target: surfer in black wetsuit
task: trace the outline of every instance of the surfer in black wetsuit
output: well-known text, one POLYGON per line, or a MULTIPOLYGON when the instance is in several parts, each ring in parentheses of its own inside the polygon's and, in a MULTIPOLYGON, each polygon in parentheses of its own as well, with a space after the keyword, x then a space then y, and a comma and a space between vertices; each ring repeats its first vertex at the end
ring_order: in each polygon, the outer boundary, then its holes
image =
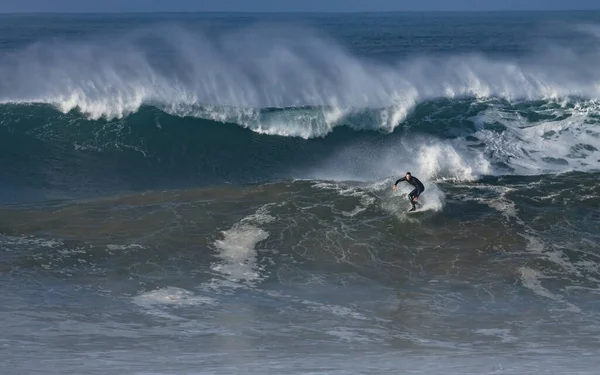
POLYGON ((410 172, 407 172, 405 177, 399 179, 394 183, 393 189, 396 190, 396 185, 400 182, 405 181, 414 186, 415 188, 408 195, 410 201, 412 205, 411 211, 415 211, 416 207, 415 208, 415 203, 420 195, 424 190, 424 185, 417 178, 412 176, 410 172))

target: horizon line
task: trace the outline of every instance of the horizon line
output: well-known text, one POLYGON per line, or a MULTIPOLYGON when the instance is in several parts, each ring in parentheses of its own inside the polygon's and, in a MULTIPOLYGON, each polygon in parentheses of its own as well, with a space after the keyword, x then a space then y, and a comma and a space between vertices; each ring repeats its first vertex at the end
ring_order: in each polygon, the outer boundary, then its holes
POLYGON ((0 15, 33 14, 352 14, 370 14, 393 13, 509 13, 532 12, 551 12, 555 13, 564 12, 600 12, 600 7, 593 9, 586 8, 576 9, 512 9, 468 10, 355 10, 345 11, 343 10, 329 11, 270 11, 266 10, 258 11, 249 10, 245 11, 210 10, 200 11, 178 11, 174 10, 148 11, 143 10, 135 11, 113 11, 111 10, 103 11, 12 11, 8 12, 0 11, 0 15))

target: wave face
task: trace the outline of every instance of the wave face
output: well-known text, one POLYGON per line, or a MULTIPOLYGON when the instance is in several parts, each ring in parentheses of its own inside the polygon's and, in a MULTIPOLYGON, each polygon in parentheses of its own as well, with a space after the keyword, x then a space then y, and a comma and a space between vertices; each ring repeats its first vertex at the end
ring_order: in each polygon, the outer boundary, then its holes
MULTIPOLYGON (((307 140, 302 138, 258 134, 232 123, 171 115, 154 107, 144 107, 123 119, 93 120, 76 111, 64 114, 47 105, 0 105, 2 144, 1 161, 11 167, 3 171, 4 189, 53 191, 55 195, 120 190, 206 185, 222 183, 249 183, 274 181, 283 179, 378 180, 401 174, 408 170, 430 182, 439 180, 472 181, 491 175, 535 175, 553 173, 598 171, 600 163, 600 131, 597 104, 588 101, 571 104, 542 101, 513 104, 505 101, 464 99, 431 101, 420 104, 393 133, 357 132, 345 126, 322 139, 307 140)), ((270 109, 257 112, 261 118, 281 119, 280 126, 293 128, 299 125, 294 119, 300 116, 319 116, 320 108, 307 107, 300 109, 270 109)), ((363 124, 373 120, 372 112, 365 111, 363 124)))

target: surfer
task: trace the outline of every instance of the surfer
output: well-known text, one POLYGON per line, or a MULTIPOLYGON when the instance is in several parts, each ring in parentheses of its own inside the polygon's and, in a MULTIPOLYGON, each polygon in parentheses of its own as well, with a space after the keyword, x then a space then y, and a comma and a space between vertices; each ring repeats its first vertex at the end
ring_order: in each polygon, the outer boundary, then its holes
POLYGON ((424 186, 418 178, 412 176, 410 172, 406 172, 405 177, 399 179, 394 183, 393 189, 396 190, 397 184, 400 182, 405 181, 415 187, 408 195, 410 201, 413 207, 408 211, 415 211, 416 207, 415 208, 415 203, 420 195, 424 190, 424 186))

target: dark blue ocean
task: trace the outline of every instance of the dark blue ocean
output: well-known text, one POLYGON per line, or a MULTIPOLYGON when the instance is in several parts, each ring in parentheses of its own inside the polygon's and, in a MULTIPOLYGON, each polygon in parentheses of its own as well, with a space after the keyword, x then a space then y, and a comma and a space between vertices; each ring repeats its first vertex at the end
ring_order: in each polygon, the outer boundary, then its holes
POLYGON ((68 14, 0 15, 0 373, 4 375, 41 374, 497 374, 597 374, 600 360, 600 12, 488 13, 260 14, 68 14), (417 213, 408 213, 410 184, 392 184, 409 171, 426 185, 417 213))

